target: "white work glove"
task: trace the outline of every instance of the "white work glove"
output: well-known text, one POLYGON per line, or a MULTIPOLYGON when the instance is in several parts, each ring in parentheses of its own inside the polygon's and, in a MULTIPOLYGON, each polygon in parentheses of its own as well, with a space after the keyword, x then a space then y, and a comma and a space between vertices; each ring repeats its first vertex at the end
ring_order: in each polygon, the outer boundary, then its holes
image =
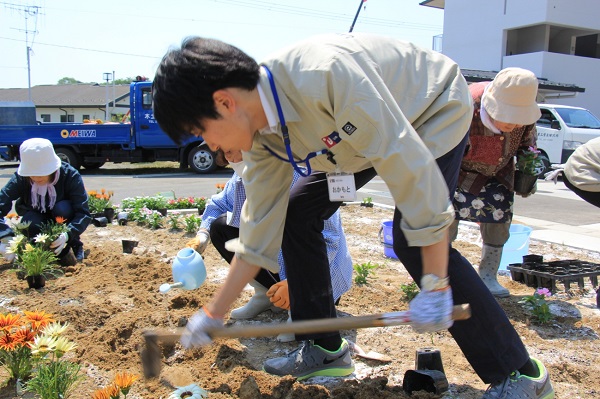
POLYGON ((421 282, 421 292, 409 303, 410 314, 412 326, 417 333, 432 332, 448 329, 453 325, 452 312, 453 305, 452 292, 448 282, 448 278, 440 278, 432 274, 427 274, 422 277, 421 282))
POLYGON ((194 249, 201 254, 205 251, 207 247, 210 242, 210 236, 207 230, 202 229, 198 231, 197 235, 186 243, 186 247, 194 249))
POLYGON ((57 239, 50 244, 50 247, 56 255, 59 255, 63 250, 67 244, 68 238, 68 234, 65 232, 59 235, 57 239))
POLYGON ((217 327, 224 327, 223 319, 219 318, 212 318, 208 316, 204 309, 201 309, 190 318, 186 326, 184 333, 182 334, 180 342, 184 348, 189 349, 198 346, 204 346, 212 343, 212 339, 206 332, 206 328, 217 327))
POLYGON ((544 174, 544 177, 545 181, 554 181, 555 185, 556 183, 557 185, 558 177, 564 172, 565 164, 552 164, 551 167, 553 170, 544 174))
POLYGON ((15 260, 16 256, 16 254, 12 253, 4 253, 3 255, 7 262, 11 263, 15 260))
POLYGON ((11 253, 7 252, 9 246, 8 244, 4 242, 0 242, 0 254, 10 263, 12 263, 14 260, 16 256, 14 253, 11 253))

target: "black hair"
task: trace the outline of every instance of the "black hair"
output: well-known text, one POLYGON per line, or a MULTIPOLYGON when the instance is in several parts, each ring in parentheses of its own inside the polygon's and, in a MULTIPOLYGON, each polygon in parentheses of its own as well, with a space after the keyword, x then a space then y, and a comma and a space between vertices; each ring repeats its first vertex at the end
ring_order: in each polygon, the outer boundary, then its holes
POLYGON ((254 59, 236 47, 217 40, 190 36, 183 41, 180 49, 171 49, 162 59, 157 69, 152 88, 154 117, 160 126, 175 142, 179 143, 189 136, 192 128, 203 130, 202 119, 220 119, 212 96, 215 91, 232 87, 244 89, 250 91, 256 89, 259 78, 259 66, 254 59))

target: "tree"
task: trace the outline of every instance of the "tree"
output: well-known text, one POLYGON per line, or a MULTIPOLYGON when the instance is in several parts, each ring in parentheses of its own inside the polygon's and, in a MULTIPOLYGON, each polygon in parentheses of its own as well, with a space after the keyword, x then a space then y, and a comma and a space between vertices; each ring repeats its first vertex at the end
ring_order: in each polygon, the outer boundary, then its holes
POLYGON ((60 85, 74 84, 83 83, 71 77, 64 77, 60 79, 57 84, 60 85))

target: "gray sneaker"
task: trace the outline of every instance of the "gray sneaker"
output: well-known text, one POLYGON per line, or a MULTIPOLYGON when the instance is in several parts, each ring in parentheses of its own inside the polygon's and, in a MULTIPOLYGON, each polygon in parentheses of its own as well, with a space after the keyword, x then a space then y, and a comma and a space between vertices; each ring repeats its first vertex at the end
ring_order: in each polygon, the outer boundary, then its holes
POLYGON ((335 352, 328 351, 313 343, 313 341, 304 341, 300 347, 291 352, 287 356, 267 360, 264 364, 263 368, 267 373, 282 376, 291 375, 299 380, 303 380, 311 377, 318 376, 340 377, 350 375, 354 370, 354 365, 352 361, 348 343, 343 338, 340 348, 335 352))
POLYGON ((554 391, 549 378, 547 370, 541 362, 534 358, 530 358, 537 366, 540 372, 540 376, 536 378, 529 377, 521 374, 517 371, 513 373, 503 381, 497 384, 491 384, 481 399, 553 399, 555 396, 554 391))

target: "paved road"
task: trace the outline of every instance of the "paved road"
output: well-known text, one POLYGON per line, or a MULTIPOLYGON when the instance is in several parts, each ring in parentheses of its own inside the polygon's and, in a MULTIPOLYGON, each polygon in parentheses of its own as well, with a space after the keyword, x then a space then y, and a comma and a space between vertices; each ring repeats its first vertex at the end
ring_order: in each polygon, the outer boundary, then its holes
MULTIPOLYGON (((560 181, 557 185, 551 182, 538 181, 538 193, 526 199, 517 196, 515 204, 515 219, 519 222, 533 227, 541 238, 556 242, 573 243, 580 245, 589 238, 594 240, 582 244, 582 248, 600 249, 600 210, 582 200, 565 187, 560 181)), ((87 190, 104 188, 115 192, 114 200, 115 204, 126 197, 154 195, 161 192, 174 191, 177 197, 192 196, 210 196, 216 192, 216 183, 226 183, 232 172, 227 169, 208 175, 199 175, 186 171, 181 171, 175 167, 168 169, 169 173, 154 173, 132 168, 130 164, 110 164, 105 168, 90 172, 81 170, 87 190), (126 175, 116 174, 123 172, 129 173, 126 175)), ((376 177, 358 192, 358 200, 370 196, 375 203, 393 206, 393 202, 386 185, 380 178, 376 177)), ((16 164, 0 163, 0 185, 4 185, 16 170, 16 164)))

